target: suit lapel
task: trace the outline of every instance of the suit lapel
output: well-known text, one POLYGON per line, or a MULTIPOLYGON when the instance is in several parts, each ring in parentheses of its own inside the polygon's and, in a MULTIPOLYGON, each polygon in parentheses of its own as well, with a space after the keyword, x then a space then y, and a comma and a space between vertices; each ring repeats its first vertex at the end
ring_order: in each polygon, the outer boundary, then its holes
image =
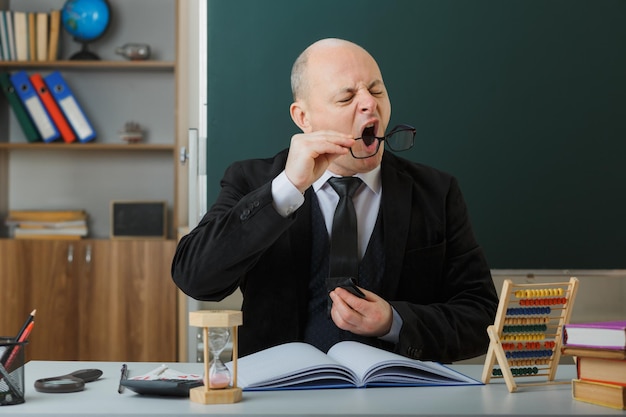
POLYGON ((381 171, 383 192, 381 206, 383 211, 384 229, 385 270, 383 282, 383 292, 381 296, 389 298, 395 294, 399 283, 406 244, 408 238, 411 214, 412 183, 409 177, 397 169, 394 158, 384 158, 381 171))

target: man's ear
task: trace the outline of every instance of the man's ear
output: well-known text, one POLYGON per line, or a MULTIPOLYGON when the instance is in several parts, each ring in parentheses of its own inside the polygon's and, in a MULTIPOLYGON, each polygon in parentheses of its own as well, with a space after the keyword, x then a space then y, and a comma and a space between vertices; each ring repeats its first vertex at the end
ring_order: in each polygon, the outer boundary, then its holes
POLYGON ((308 119, 307 115, 302 102, 297 101, 292 103, 290 107, 290 114, 292 119, 297 126, 305 133, 311 132, 311 126, 308 119))

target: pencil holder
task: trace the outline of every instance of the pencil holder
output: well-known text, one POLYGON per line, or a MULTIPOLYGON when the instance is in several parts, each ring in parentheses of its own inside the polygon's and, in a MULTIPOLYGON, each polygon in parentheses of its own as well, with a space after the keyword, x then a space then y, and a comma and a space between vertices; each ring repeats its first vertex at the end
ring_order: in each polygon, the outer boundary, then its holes
POLYGON ((11 405, 20 404, 25 402, 24 395, 24 362, 26 341, 22 342, 17 342, 12 338, 0 337, 0 405, 11 405))

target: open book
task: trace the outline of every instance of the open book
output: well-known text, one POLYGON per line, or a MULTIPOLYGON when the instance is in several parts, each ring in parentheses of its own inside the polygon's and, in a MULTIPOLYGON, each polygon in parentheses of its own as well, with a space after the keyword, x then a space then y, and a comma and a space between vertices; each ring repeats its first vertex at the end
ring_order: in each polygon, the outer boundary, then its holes
MULTIPOLYGON (((481 385, 481 383, 436 362, 413 360, 396 354, 354 341, 346 341, 335 344, 326 354, 311 345, 299 341, 276 346, 238 359, 237 385, 246 390, 312 389, 381 386, 419 386, 442 385, 481 385)), ((226 365, 232 370, 232 361, 226 365)))

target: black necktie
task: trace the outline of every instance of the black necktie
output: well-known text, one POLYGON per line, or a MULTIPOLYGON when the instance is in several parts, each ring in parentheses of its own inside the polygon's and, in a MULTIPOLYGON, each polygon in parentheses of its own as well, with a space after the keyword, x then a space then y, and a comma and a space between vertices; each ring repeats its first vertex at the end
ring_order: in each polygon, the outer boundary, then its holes
POLYGON ((327 290, 330 292, 347 278, 352 278, 356 280, 358 273, 358 266, 359 262, 358 251, 358 241, 357 218, 352 199, 352 197, 362 182, 358 177, 334 177, 327 180, 331 186, 340 197, 338 204, 336 208, 333 220, 330 250, 330 269, 329 278, 327 281, 327 290))

